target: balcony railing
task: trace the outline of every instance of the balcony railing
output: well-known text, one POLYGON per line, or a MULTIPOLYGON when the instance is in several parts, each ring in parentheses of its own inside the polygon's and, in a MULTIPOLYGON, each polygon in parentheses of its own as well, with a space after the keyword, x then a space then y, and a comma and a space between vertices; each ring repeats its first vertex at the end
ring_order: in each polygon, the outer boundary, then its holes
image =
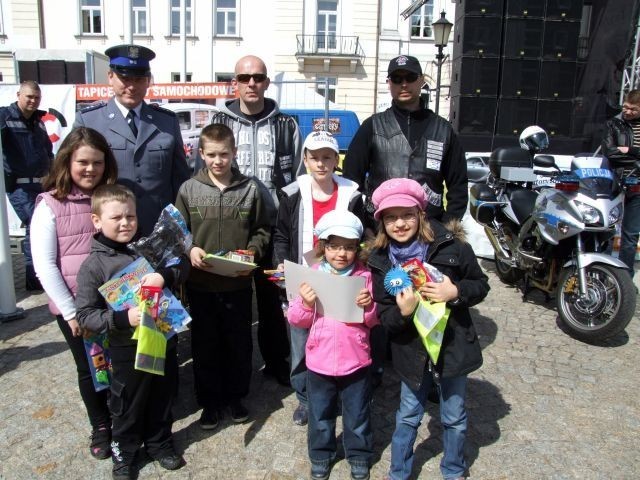
POLYGON ((328 34, 326 35, 297 35, 297 56, 335 56, 364 58, 364 52, 359 42, 359 36, 341 36, 328 34))

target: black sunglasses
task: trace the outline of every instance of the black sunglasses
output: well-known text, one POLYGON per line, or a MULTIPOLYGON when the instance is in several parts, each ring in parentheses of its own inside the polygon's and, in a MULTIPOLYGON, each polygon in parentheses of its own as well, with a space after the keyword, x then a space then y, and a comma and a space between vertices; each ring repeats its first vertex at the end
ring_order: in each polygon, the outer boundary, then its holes
POLYGON ((267 79, 267 75, 263 73, 256 73, 254 74, 237 74, 236 76, 236 80, 241 83, 249 83, 252 77, 255 83, 259 83, 263 82, 267 79))
POLYGON ((412 83, 416 81, 419 77, 419 75, 415 73, 407 73, 409 74, 401 75, 391 75, 387 78, 394 84, 398 84, 397 85, 401 84, 405 81, 408 83, 412 83))

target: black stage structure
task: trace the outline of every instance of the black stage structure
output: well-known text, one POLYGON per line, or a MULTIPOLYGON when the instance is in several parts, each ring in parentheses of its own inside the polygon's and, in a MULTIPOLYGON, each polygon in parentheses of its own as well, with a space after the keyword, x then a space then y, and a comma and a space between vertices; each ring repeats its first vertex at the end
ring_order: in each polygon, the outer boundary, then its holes
POLYGON ((633 40, 640 10, 640 2, 629 0, 457 0, 453 44, 451 90, 451 120, 466 151, 490 151, 501 146, 517 146, 519 133, 527 126, 537 124, 550 134, 550 153, 567 154, 595 150, 600 143, 605 121, 619 112, 620 92, 625 61, 632 55, 633 40))

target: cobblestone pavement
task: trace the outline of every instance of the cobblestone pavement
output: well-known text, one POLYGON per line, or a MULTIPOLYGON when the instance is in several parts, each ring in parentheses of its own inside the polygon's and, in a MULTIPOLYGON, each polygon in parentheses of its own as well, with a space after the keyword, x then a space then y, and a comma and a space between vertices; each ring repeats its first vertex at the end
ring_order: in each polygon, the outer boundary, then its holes
MULTIPOLYGON (((638 366, 640 362, 638 309, 626 332, 600 345, 588 345, 572 339, 559 329, 553 304, 546 304, 544 296, 533 292, 524 303, 518 290, 502 285, 493 272, 493 262, 480 261, 489 274, 492 289, 487 299, 472 312, 484 351, 484 367, 470 376, 468 392, 469 431, 466 451, 472 479, 578 479, 635 478, 640 475, 640 411, 638 366)), ((20 256, 13 255, 18 304, 25 310, 26 318, 0 325, 0 479, 110 479, 111 462, 93 460, 88 451, 89 427, 77 388, 72 357, 47 307, 44 294, 30 295, 23 290, 24 272, 20 256)), ((155 463, 142 459, 139 479, 213 479, 288 480, 309 478, 309 467, 306 454, 306 428, 293 426, 291 416, 297 402, 292 391, 264 378, 258 371, 262 364, 256 349, 251 393, 246 403, 252 414, 250 422, 239 426, 230 422, 228 414, 215 431, 205 432, 198 427, 199 412, 193 397, 188 331, 180 336, 181 389, 175 411, 175 442, 188 464, 177 472, 164 471, 155 463)), ((400 384, 389 366, 382 385, 375 393, 373 408, 375 457, 371 478, 381 479, 389 467, 390 445, 400 384)), ((431 405, 418 436, 414 478, 440 478, 441 430, 436 405, 431 405)), ((339 460, 331 472, 331 480, 349 479, 349 468, 344 460, 339 460)))

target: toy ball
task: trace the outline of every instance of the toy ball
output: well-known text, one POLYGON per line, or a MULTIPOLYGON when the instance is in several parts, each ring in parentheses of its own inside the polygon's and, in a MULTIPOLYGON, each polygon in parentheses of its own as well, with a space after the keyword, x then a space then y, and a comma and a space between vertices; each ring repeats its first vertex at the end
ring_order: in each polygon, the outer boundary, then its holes
POLYGON ((387 273, 384 280, 384 286, 386 291, 390 294, 394 296, 396 295, 406 288, 413 285, 407 272, 403 269, 399 267, 395 267, 390 270, 387 273))

